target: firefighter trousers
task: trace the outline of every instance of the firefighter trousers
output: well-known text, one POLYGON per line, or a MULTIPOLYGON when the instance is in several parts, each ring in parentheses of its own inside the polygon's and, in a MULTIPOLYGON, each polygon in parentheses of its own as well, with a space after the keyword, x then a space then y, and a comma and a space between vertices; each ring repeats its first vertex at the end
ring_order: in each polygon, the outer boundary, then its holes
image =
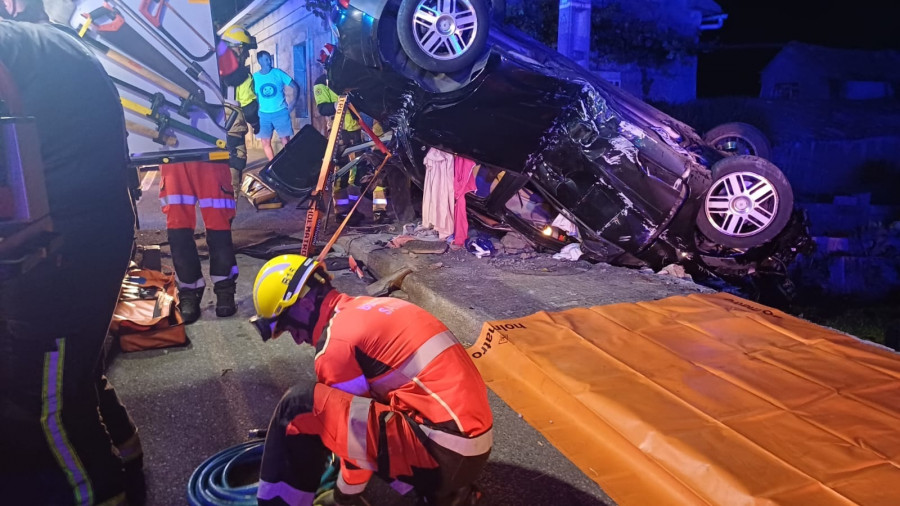
MULTIPOLYGON (((367 172, 361 172, 357 169, 353 169, 350 173, 345 174, 336 180, 333 191, 333 197, 336 215, 346 215, 361 197, 361 182, 367 172)), ((373 213, 386 213, 388 201, 386 188, 382 183, 374 188, 372 197, 373 207, 373 213)), ((339 148, 341 151, 362 142, 361 130, 351 132, 341 131, 339 148)), ((339 163, 344 164, 349 163, 350 159, 341 157, 339 163)))
POLYGON ((47 260, 0 286, 0 471, 0 496, 5 504, 121 504, 124 500, 125 476, 123 457, 140 458, 136 429, 102 374, 101 357, 103 345, 133 248, 134 217, 125 189, 99 211, 53 221, 63 243, 58 257, 47 260))
MULTIPOLYGON (((280 401, 269 425, 261 467, 258 497, 260 505, 311 505, 324 470, 327 453, 332 452, 341 458, 342 464, 337 486, 344 494, 361 494, 373 473, 392 482, 392 487, 403 493, 412 489, 429 504, 445 506, 455 503, 460 490, 468 490, 480 474, 490 454, 490 443, 485 439, 485 447, 464 455, 437 444, 424 433, 435 430, 422 427, 405 415, 369 398, 356 396, 314 381, 306 381, 291 388, 280 401)), ((447 440, 458 437, 445 433, 447 440)))
POLYGON ((238 273, 231 235, 231 223, 235 215, 235 203, 229 166, 223 163, 203 162, 188 162, 161 165, 160 201, 167 220, 167 229, 177 281, 180 289, 197 289, 205 286, 198 251, 193 236, 196 225, 196 207, 198 204, 205 227, 210 259, 210 277, 214 283, 230 279, 236 279, 238 273))
POLYGON ((246 166, 247 160, 246 136, 249 131, 249 127, 242 108, 230 105, 226 105, 226 113, 234 116, 230 119, 226 139, 226 144, 229 154, 229 167, 231 174, 231 179, 235 200, 239 197, 242 173, 246 166))

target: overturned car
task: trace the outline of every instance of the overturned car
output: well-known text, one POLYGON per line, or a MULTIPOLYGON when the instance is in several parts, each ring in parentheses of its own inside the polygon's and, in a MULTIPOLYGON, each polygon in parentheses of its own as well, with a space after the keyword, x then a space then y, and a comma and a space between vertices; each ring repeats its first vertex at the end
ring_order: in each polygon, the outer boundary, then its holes
POLYGON ((733 283, 751 278, 785 279, 786 266, 810 244, 804 214, 794 210, 791 186, 780 170, 767 160, 751 155, 735 155, 701 139, 693 129, 622 91, 512 28, 490 23, 488 6, 475 0, 395 2, 342 2, 336 5, 332 21, 339 43, 327 71, 333 89, 348 92, 358 109, 392 126, 395 157, 417 185, 424 183, 426 151, 433 147, 475 160, 489 185, 467 198, 471 215, 492 226, 517 230, 542 247, 557 250, 576 239, 589 257, 614 264, 659 268, 679 262, 695 277, 721 278, 733 283), (465 62, 448 66, 439 62, 465 54, 465 62), (552 226, 561 222, 575 224, 565 232, 552 226), (426 68, 419 64, 429 57, 439 63, 426 68), (436 32, 445 37, 440 45, 429 38, 436 32), (420 54, 414 58, 409 46, 419 43, 420 54), (364 9, 372 3, 379 4, 377 11, 364 9))

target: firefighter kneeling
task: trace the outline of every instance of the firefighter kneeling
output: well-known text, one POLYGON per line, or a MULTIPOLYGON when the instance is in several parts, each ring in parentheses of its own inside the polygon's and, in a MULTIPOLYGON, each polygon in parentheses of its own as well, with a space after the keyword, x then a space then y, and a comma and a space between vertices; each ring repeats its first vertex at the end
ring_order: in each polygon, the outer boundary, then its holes
POLYGON ((392 481, 395 489, 415 490, 422 505, 473 505, 481 496, 473 484, 488 459, 492 445, 492 417, 485 384, 465 350, 449 330, 430 313, 406 301, 392 298, 351 297, 333 289, 326 268, 312 259, 297 255, 283 255, 266 262, 254 282, 253 299, 257 315, 252 321, 265 341, 288 331, 297 344, 309 343, 316 348, 315 366, 316 380, 300 383, 289 390, 278 404, 268 429, 261 469, 258 499, 260 504, 367 504, 361 495, 373 473, 392 481), (315 497, 329 449, 341 460, 341 471, 335 488, 315 497))

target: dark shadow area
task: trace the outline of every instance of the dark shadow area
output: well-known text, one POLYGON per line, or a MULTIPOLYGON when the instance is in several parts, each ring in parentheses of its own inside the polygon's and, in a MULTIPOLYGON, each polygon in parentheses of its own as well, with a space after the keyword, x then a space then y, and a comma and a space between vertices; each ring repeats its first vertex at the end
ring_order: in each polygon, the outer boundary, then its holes
MULTIPOLYGON (((554 477, 531 470, 504 463, 488 462, 477 484, 483 493, 479 506, 585 506, 615 505, 612 501, 605 502, 554 477)), ((365 496, 373 505, 386 506, 411 506, 415 504, 414 493, 402 497, 381 479, 373 478, 366 491, 365 496)))

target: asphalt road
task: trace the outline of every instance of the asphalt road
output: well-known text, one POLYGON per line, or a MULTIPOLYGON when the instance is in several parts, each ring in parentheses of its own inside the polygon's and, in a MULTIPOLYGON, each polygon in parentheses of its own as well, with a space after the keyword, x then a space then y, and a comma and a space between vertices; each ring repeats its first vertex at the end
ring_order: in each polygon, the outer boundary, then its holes
MULTIPOLYGON (((248 429, 265 427, 280 395, 299 379, 313 376, 313 349, 308 346, 298 346, 286 338, 263 344, 247 321, 253 312, 249 289, 263 260, 239 254, 238 314, 229 318, 216 318, 211 287, 204 296, 202 320, 186 328, 191 343, 185 347, 116 355, 108 374, 139 427, 144 447, 149 506, 185 504, 187 482, 194 469, 210 455, 247 440, 248 429)), ((417 270, 403 281, 403 290, 411 300, 439 316, 465 345, 474 341, 484 321, 524 316, 542 310, 557 311, 574 307, 648 300, 706 290, 683 280, 599 264, 557 262, 545 256, 478 259, 461 250, 440 255, 409 255, 400 250, 386 250, 382 243, 391 236, 347 235, 338 244, 368 265, 379 277, 408 265, 417 270)), ((484 505, 588 505, 613 503, 600 487, 570 462, 493 393, 491 401, 495 417, 495 448, 480 482, 486 493, 484 505)), ((236 235, 266 230, 299 231, 304 214, 290 206, 280 210, 257 212, 242 198, 234 226, 236 235)), ((149 175, 139 209, 142 228, 139 240, 145 244, 165 242, 164 219, 159 210, 154 180, 149 175)), ((375 478, 366 493, 373 504, 395 505, 414 504, 411 498, 401 497, 375 478)), ((365 294, 366 283, 346 270, 333 272, 335 286, 348 294, 365 294)), ((171 268, 171 259, 163 257, 163 263, 171 268)))

